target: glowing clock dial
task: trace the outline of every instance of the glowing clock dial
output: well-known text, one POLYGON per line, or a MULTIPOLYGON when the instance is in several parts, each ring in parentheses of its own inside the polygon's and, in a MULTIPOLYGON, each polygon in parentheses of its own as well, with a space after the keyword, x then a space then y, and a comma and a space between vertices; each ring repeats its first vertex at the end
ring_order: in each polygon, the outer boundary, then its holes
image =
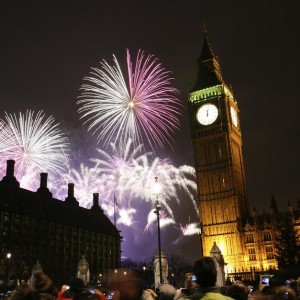
POLYGON ((216 120, 218 116, 218 109, 214 104, 208 103, 210 104, 205 104, 200 107, 197 112, 196 116, 199 123, 203 125, 209 125, 216 121, 216 120))
POLYGON ((237 126, 238 128, 238 123, 237 110, 233 107, 231 105, 230 110, 232 122, 236 128, 237 126))

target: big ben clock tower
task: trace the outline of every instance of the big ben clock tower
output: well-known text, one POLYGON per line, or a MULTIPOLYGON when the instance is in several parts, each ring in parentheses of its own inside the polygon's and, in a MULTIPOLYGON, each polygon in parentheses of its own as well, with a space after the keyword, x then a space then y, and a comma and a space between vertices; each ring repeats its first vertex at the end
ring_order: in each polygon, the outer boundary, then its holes
POLYGON ((227 272, 234 272, 243 269, 244 261, 242 234, 243 222, 248 214, 245 177, 242 152, 242 141, 238 106, 231 89, 226 84, 223 79, 219 63, 212 51, 205 32, 202 51, 198 60, 198 70, 196 83, 189 95, 189 107, 191 126, 191 134, 194 151, 197 183, 198 190, 199 216, 202 227, 202 235, 203 254, 207 256, 215 242, 222 252, 227 266, 227 272))

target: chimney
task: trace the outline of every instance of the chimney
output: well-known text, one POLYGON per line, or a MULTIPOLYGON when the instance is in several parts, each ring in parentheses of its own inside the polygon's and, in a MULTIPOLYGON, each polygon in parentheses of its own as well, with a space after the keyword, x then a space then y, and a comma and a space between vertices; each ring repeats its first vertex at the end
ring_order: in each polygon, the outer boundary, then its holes
POLYGON ((66 203, 74 205, 79 206, 79 203, 74 196, 74 183, 69 183, 68 186, 68 195, 65 199, 65 201, 66 203))
POLYGON ((99 193, 93 193, 93 204, 91 208, 91 210, 103 213, 103 211, 99 205, 99 193))
POLYGON ((48 197, 52 198, 52 194, 49 190, 47 186, 47 178, 48 174, 46 173, 40 173, 40 187, 38 188, 37 193, 41 194, 48 197))
POLYGON ((93 193, 93 206, 99 206, 99 193, 93 193))
POLYGON ((19 183, 14 175, 14 169, 15 161, 13 160, 7 160, 6 176, 4 176, 1 182, 6 183, 13 186, 19 187, 20 184, 19 183))

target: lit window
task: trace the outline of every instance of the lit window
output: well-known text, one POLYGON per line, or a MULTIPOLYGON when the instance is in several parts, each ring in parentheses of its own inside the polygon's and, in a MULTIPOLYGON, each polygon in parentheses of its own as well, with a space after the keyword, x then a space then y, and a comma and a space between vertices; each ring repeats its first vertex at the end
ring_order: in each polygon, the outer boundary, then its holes
POLYGON ((271 235, 269 231, 265 232, 264 233, 264 241, 271 241, 271 235))
POLYGON ((256 257, 255 248, 248 248, 249 260, 251 261, 255 261, 256 259, 256 257))
POLYGON ((254 243, 254 239, 253 234, 247 234, 246 237, 246 243, 254 243))
POLYGON ((273 247, 271 246, 266 246, 266 253, 267 259, 273 259, 274 257, 273 247))

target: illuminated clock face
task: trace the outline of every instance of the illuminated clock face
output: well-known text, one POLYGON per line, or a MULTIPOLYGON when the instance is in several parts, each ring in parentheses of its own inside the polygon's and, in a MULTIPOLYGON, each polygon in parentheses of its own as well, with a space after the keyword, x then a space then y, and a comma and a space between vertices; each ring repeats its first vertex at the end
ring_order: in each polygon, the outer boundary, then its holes
POLYGON ((213 104, 203 104, 198 110, 196 116, 199 123, 203 125, 209 125, 216 121, 216 120, 218 116, 218 111, 217 107, 213 104))
POLYGON ((237 110, 233 107, 231 105, 230 110, 232 122, 234 125, 234 126, 238 127, 238 123, 237 112, 237 110))

